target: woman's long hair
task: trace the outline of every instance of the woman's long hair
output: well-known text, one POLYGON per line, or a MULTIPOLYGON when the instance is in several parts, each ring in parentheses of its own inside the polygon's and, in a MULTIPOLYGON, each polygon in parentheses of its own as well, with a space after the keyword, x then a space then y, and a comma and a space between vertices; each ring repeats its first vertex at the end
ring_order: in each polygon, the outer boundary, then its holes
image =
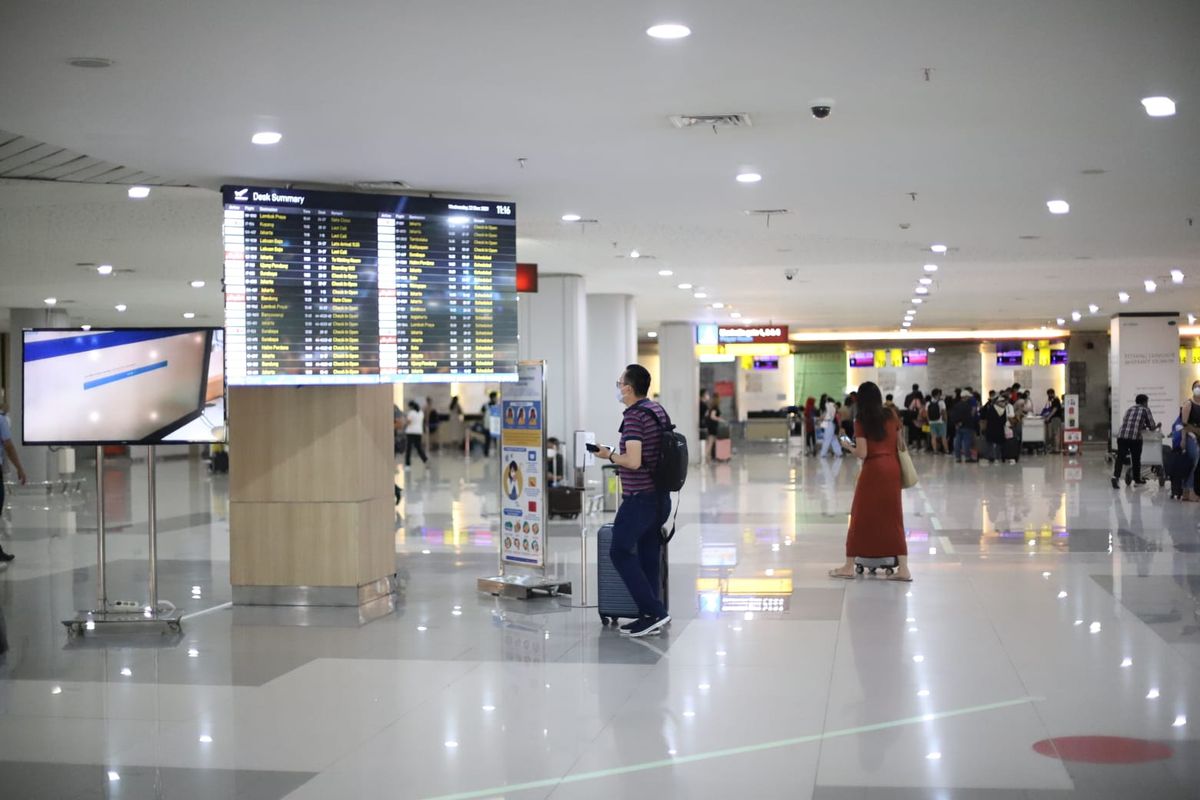
POLYGON ((868 439, 876 441, 883 441, 887 434, 886 423, 891 416, 891 412, 883 407, 881 389, 874 383, 869 381, 861 384, 857 394, 857 421, 862 425, 864 433, 868 439))

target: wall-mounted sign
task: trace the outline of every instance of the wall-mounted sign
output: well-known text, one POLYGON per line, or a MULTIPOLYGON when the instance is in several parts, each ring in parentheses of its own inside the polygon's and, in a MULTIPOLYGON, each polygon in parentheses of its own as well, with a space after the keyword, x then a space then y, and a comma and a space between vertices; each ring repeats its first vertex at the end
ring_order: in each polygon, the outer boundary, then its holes
POLYGON ((876 366, 875 352, 869 351, 862 351, 860 352, 851 352, 849 355, 849 366, 853 368, 872 367, 876 366))
POLYGON ((717 331, 718 343, 788 343, 788 326, 732 327, 720 326, 717 331))
POLYGON ((1050 350, 1050 365, 1067 364, 1068 362, 1068 351, 1065 349, 1050 350))
POLYGON ((779 356, 760 356, 758 357, 753 357, 753 370, 777 370, 779 367, 779 356))
POLYGON ((715 324, 701 324, 696 326, 696 340, 698 345, 715 346, 719 343, 719 337, 718 332, 719 326, 715 324))
POLYGON ((1022 365, 1023 359, 1022 351, 1018 349, 1012 350, 1004 350, 996 352, 996 364, 1000 366, 1018 366, 1022 365))
POLYGON ((923 349, 905 350, 901 359, 904 365, 913 366, 923 366, 928 364, 928 351, 923 349))
POLYGON ((516 268, 516 289, 518 293, 538 293, 538 265, 530 263, 517 263, 516 268))

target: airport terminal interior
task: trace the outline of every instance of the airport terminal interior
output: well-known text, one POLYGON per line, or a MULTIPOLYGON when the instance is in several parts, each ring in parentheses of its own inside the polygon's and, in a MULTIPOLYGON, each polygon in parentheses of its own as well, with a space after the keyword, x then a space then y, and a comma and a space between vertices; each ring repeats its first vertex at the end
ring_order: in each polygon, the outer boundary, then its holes
POLYGON ((1200 797, 1200 92, 1200 4, 1186 0, 738 2, 502 3, 74 2, 50 0, 7 7, 0 32, 0 798, 18 800, 773 798, 829 800, 1042 800, 1200 797))

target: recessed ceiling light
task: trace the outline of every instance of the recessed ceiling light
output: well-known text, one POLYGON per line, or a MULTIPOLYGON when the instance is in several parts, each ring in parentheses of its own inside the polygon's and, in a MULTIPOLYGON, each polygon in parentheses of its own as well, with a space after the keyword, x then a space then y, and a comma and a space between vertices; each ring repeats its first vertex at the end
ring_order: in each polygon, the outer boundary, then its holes
POLYGON ((641 253, 635 249, 630 251, 629 257, 632 259, 637 259, 641 257, 641 253))
POLYGON ((913 323, 910 321, 905 320, 907 321, 902 322, 902 327, 906 328, 910 327, 913 323))
POLYGON ((693 296, 696 299, 705 299, 709 296, 704 292, 695 292, 693 296))
POLYGON ((918 298, 912 298, 910 302, 913 304, 918 305, 923 304, 924 300, 922 298, 916 297, 918 298))
POLYGON ((1079 311, 1071 311, 1071 319, 1077 322, 1081 319, 1082 315, 1079 311))
POLYGON ((96 69, 107 68, 113 66, 115 62, 111 59, 99 57, 76 57, 68 59, 67 63, 72 66, 80 68, 91 69, 96 69))
POLYGON ((1181 270, 1175 269, 1170 272, 1173 283, 1178 284, 1184 283, 1185 275, 1181 270))
POLYGON ((128 309, 126 304, 118 304, 114 306, 116 311, 120 312, 124 312, 128 309))
POLYGON ((53 306, 57 304, 58 300, 54 297, 48 297, 44 299, 44 303, 49 306, 53 306))
POLYGON ((251 141, 257 145, 274 145, 281 141, 283 134, 272 131, 261 131, 253 134, 251 141))
POLYGON ((89 324, 84 324, 80 326, 82 331, 90 331, 93 327, 89 324))
POLYGON ((96 267, 97 273, 102 276, 107 276, 112 274, 113 270, 113 266, 109 264, 101 264, 96 267))
POLYGON ((723 303, 719 302, 716 302, 712 304, 712 308, 715 309, 722 309, 725 307, 723 303))
POLYGON ((189 283, 192 288, 203 288, 207 283, 203 280, 194 280, 189 283))
POLYGON ((1151 688, 1148 692, 1145 699, 1156 699, 1160 697, 1160 691, 1156 688, 1151 688))
POLYGON ((934 244, 929 248, 933 253, 943 254, 947 252, 947 246, 943 244, 934 244))
POLYGON ((674 274, 672 270, 667 269, 663 269, 658 271, 658 275, 664 277, 668 277, 674 274))
POLYGON ((651 26, 646 30, 646 34, 652 38, 668 40, 674 40, 688 37, 691 33, 690 28, 685 25, 677 23, 661 23, 651 26))
POLYGON ((938 265, 934 264, 925 264, 923 268, 924 271, 932 273, 938 271, 938 265))
POLYGON ((925 295, 929 293, 929 289, 925 286, 918 286, 915 290, 916 294, 925 295))
POLYGON ((750 172, 744 172, 746 173, 741 173, 736 176, 736 180, 740 183, 748 184, 760 182, 762 178, 761 174, 750 172))
POLYGON ((677 288, 684 290, 691 290, 693 287, 693 285, 689 283, 680 283, 677 288))
POLYGON ((1148 279, 1144 281, 1144 288, 1147 293, 1154 293, 1157 288, 1157 283, 1153 280, 1148 279))
POLYGON ((932 278, 927 277, 923 277, 919 279, 919 283, 923 285, 931 285, 933 281, 932 282, 932 278))
POLYGON ((149 196, 150 192, 150 187, 146 186, 130 186, 127 192, 127 196, 131 199, 143 199, 149 196))
POLYGON ((1089 304, 1088 309, 1091 314, 1096 314, 1100 309, 1098 305, 1094 304, 1089 304))
POLYGON ((730 312, 730 317, 734 319, 740 319, 743 315, 739 312, 730 312))
POLYGON ((111 782, 115 782, 120 780, 120 776, 118 772, 109 770, 107 773, 108 780, 111 782))
POLYGON ((1064 318, 1056 318, 1056 324, 1061 327, 1061 326, 1065 325, 1066 321, 1064 318))
POLYGON ((1187 724, 1187 720, 1186 715, 1177 715, 1172 725, 1174 727, 1182 727, 1187 724))
POLYGON ((928 350, 929 353, 935 353, 937 352, 936 347, 929 347, 928 350))
POLYGON ((194 319, 196 315, 194 312, 184 312, 182 316, 185 319, 194 319))
POLYGON ((1140 101, 1144 107, 1147 114, 1152 117, 1162 117, 1173 116, 1176 111, 1176 107, 1175 103, 1171 98, 1163 96, 1157 96, 1144 98, 1140 101))
POLYGON ((579 222, 582 218, 580 214, 569 213, 562 215, 561 219, 565 222, 579 222))
POLYGON ((658 337, 658 333, 655 331, 649 331, 647 335, 648 337, 653 339, 658 337))
POLYGON ((1046 203, 1048 209, 1051 214, 1060 215, 1069 213, 1070 208, 1069 203, 1063 200, 1051 200, 1046 203))
POLYGON ((213 738, 209 735, 202 735, 198 738, 200 743, 213 743, 213 738))
POLYGON ((1130 295, 1124 291, 1120 291, 1118 294, 1118 298, 1120 303, 1126 303, 1130 300, 1130 295))

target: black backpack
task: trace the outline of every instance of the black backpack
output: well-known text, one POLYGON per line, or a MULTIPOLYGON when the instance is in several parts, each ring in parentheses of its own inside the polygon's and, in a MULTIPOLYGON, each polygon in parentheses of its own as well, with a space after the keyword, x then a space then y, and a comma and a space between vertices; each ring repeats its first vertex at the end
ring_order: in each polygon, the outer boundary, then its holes
POLYGON ((665 425, 650 408, 639 406, 640 410, 649 415, 661 432, 658 461, 651 473, 655 488, 661 492, 680 492, 686 481, 688 468, 688 450, 686 437, 677 431, 675 426, 668 418, 665 425))
POLYGON ((936 400, 932 400, 928 406, 927 414, 928 418, 931 422, 941 420, 941 408, 940 401, 936 400))

